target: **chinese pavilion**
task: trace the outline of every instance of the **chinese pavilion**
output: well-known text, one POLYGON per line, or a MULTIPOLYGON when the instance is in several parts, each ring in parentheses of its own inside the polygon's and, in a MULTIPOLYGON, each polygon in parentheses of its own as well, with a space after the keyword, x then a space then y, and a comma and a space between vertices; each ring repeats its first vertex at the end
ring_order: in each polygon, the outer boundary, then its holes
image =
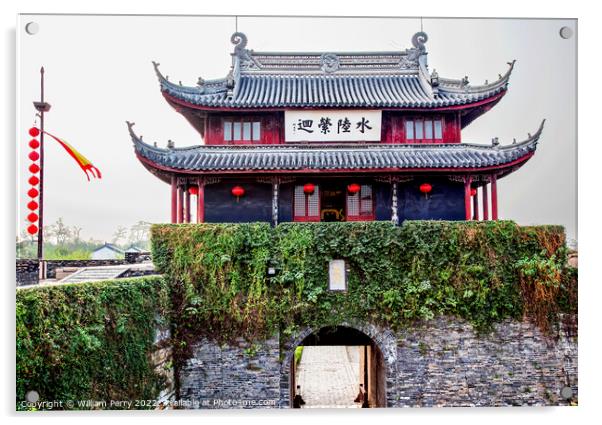
POLYGON ((247 37, 238 31, 230 39, 235 46, 230 70, 225 78, 210 80, 199 79, 196 86, 175 85, 160 73, 158 63, 154 64, 164 99, 200 133, 203 143, 188 147, 176 147, 170 140, 166 148, 149 145, 133 132, 133 123, 127 122, 137 157, 150 172, 171 186, 171 221, 175 223, 198 222, 252 222, 390 220, 395 223, 408 219, 483 220, 498 219, 497 180, 517 170, 534 154, 543 126, 522 142, 501 146, 496 138, 488 145, 462 143, 461 130, 498 103, 505 94, 514 64, 496 81, 477 86, 469 83, 468 78, 448 79, 428 70, 425 44, 428 38, 423 31, 413 35, 411 48, 404 51, 347 53, 306 53, 257 52, 247 49, 247 37))

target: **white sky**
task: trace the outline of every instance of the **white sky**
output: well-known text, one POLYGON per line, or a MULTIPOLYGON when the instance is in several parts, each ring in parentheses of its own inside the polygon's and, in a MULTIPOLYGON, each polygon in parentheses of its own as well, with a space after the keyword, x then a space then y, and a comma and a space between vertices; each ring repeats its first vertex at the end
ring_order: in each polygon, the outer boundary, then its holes
MULTIPOLYGON (((170 138, 179 146, 198 144, 200 137, 184 118, 169 107, 161 95, 150 60, 160 61, 163 74, 186 85, 194 85, 200 75, 206 79, 224 77, 230 66, 233 47, 228 39, 234 30, 234 18, 184 17, 32 16, 22 15, 17 30, 18 44, 18 145, 17 152, 18 201, 17 232, 25 227, 28 154, 28 129, 32 124, 34 112, 31 102, 39 98, 39 67, 46 67, 46 100, 53 105, 46 121, 46 129, 71 143, 102 171, 104 179, 88 183, 79 167, 56 143, 46 139, 45 221, 48 225, 62 216, 67 224, 83 227, 82 236, 108 240, 119 225, 128 226, 138 221, 164 222, 169 220, 169 188, 145 170, 135 157, 124 120, 136 121, 136 130, 148 142, 156 141, 163 147, 170 138), (32 37, 24 32, 24 25, 31 20, 40 24, 40 32, 32 37)), ((466 74, 474 85, 493 80, 507 69, 506 62, 517 58, 508 93, 497 106, 474 122, 462 132, 464 142, 487 143, 496 135, 504 145, 523 138, 537 129, 542 118, 546 118, 546 128, 535 155, 523 168, 498 182, 500 218, 514 219, 520 224, 563 224, 569 238, 576 239, 576 151, 576 36, 568 40, 560 39, 559 30, 563 25, 575 28, 575 20, 424 19, 430 68, 435 68, 441 77, 460 78, 466 74)), ((260 51, 354 51, 404 49, 411 46, 410 37, 421 28, 418 19, 334 18, 239 18, 238 29, 248 35, 248 48, 260 51)))

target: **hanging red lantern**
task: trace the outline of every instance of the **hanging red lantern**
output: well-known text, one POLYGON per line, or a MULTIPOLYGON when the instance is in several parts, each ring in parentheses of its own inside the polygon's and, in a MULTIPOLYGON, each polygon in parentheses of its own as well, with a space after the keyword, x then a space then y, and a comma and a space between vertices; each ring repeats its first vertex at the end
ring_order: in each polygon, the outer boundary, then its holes
POLYGON ((30 136, 35 137, 36 137, 40 134, 40 130, 38 128, 34 127, 33 127, 29 129, 29 132, 30 136))
POLYGON ((31 176, 28 181, 30 185, 34 186, 38 185, 39 181, 39 178, 36 176, 31 176))
POLYGON ((350 194, 354 194, 358 193, 361 189, 361 187, 359 184, 353 183, 348 185, 347 189, 350 194))
POLYGON ((33 149, 37 149, 40 145, 40 142, 37 140, 35 139, 31 139, 29 143, 29 147, 33 149))
POLYGON ((27 218, 29 222, 33 223, 37 222, 39 217, 38 216, 37 214, 32 212, 33 213, 28 214, 27 218))
POLYGON ((188 190, 191 195, 198 195, 199 191, 198 186, 191 186, 188 190))
POLYGON ((36 174, 40 171, 40 167, 36 164, 31 164, 29 167, 29 171, 34 174, 36 174))
POLYGON ((477 189, 475 188, 471 188, 470 193, 471 196, 475 196, 477 193, 477 189))
POLYGON ((310 195, 314 193, 315 189, 315 185, 311 183, 307 183, 303 186, 303 190, 305 194, 310 195))
POLYGON ((28 156, 32 161, 36 161, 38 160, 40 156, 39 156, 38 152, 34 151, 31 151, 28 156))
POLYGON ((232 195, 236 197, 237 199, 244 195, 245 193, 245 189, 240 186, 235 186, 231 191, 232 195))
POLYGON ((37 197, 39 193, 37 189, 35 188, 31 188, 27 193, 30 198, 35 198, 37 197))
POLYGON ((424 183, 420 185, 419 189, 422 193, 426 195, 430 193, 432 190, 432 185, 428 183, 424 183))
POLYGON ((34 235, 38 233, 38 227, 36 225, 32 224, 31 225, 27 227, 27 231, 30 235, 34 235))
POLYGON ((27 208, 32 211, 34 211, 38 209, 38 203, 35 201, 31 201, 27 204, 27 208))

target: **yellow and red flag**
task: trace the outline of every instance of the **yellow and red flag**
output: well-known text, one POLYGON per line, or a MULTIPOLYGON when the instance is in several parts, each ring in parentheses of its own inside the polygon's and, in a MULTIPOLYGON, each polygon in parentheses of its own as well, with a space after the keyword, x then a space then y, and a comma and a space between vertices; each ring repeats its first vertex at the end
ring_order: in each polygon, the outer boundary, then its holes
POLYGON ((92 176, 99 179, 102 177, 100 171, 85 157, 75 149, 75 148, 65 141, 45 131, 43 132, 58 142, 77 163, 84 172, 89 182, 90 178, 87 171, 89 171, 92 176))

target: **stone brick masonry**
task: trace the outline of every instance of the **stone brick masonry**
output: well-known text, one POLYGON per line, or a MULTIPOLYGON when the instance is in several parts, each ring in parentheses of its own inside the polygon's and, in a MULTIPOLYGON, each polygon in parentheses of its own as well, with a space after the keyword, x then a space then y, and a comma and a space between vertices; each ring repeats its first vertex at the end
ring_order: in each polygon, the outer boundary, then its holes
MULTIPOLYGON (((397 333, 370 325, 354 326, 370 337, 383 355, 386 399, 387 407, 565 405, 577 402, 577 340, 561 330, 556 338, 545 336, 531 323, 508 320, 495 326, 490 334, 478 334, 467 322, 449 317, 442 317, 412 325, 397 333), (562 387, 572 388, 573 397, 567 400, 561 396, 562 387)), ((290 362, 296 345, 315 330, 306 329, 294 338, 281 341, 276 337, 253 345, 241 339, 230 345, 220 345, 204 339, 193 346, 193 355, 179 371, 179 398, 185 408, 248 408, 289 407, 290 362)))

